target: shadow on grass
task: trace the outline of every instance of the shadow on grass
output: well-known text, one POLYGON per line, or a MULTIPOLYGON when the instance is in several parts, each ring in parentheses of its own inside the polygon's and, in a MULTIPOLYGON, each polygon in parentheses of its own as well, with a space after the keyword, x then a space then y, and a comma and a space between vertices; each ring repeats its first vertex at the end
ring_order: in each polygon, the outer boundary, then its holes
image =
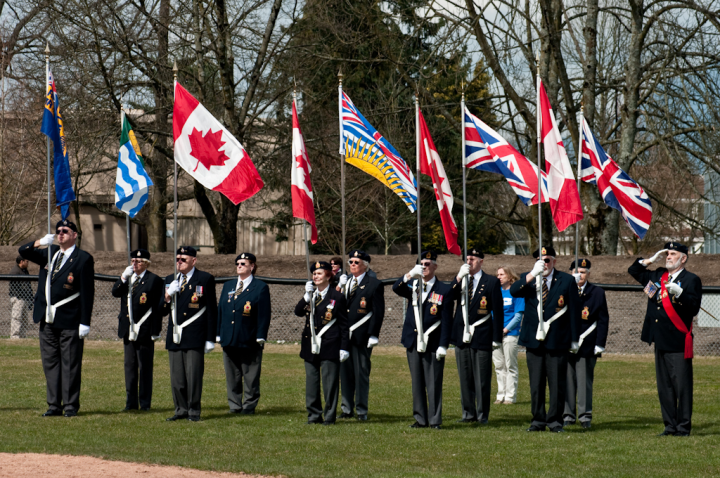
POLYGON ((203 417, 207 419, 224 419, 233 418, 241 420, 251 420, 255 417, 294 416, 305 412, 305 410, 294 407, 284 407, 280 406, 274 407, 265 407, 257 409, 254 415, 246 415, 235 413, 230 413, 228 407, 215 406, 213 407, 203 407, 203 417))

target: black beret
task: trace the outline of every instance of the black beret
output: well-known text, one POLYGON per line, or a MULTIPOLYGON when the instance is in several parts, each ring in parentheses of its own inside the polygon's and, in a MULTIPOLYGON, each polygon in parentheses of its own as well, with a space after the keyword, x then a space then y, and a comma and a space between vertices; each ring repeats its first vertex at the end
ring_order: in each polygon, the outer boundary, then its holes
MULTIPOLYGON (((542 252, 543 256, 548 256, 555 257, 556 253, 555 249, 551 246, 543 246, 542 248, 542 252)), ((535 249, 533 253, 533 258, 537 258, 539 257, 537 248, 535 249)))
MULTIPOLYGON (((579 268, 591 269, 591 262, 589 259, 583 258, 578 258, 579 268)), ((573 261, 570 267, 570 271, 575 269, 575 261, 573 261)))
POLYGON ((66 219, 64 220, 58 221, 56 225, 56 230, 61 227, 67 227, 73 231, 77 233, 78 232, 77 227, 73 222, 66 219))
POLYGON ((197 256, 197 252, 196 249, 191 246, 182 246, 177 250, 176 254, 179 255, 183 255, 195 257, 197 256))
POLYGON ((131 258, 137 258, 149 260, 150 258, 150 252, 145 249, 138 249, 131 252, 131 258))
POLYGON ((319 261, 313 264, 312 264, 310 269, 312 273, 316 270, 320 269, 328 271, 332 271, 332 268, 329 262, 323 261, 319 261))
MULTIPOLYGON (((438 256, 436 252, 434 251, 426 250, 421 253, 421 255, 420 260, 427 259, 427 260, 436 261, 438 256)), ((418 265, 421 261, 417 261, 418 265)))
POLYGON ((243 259, 246 259, 253 263, 256 263, 256 256, 251 253, 245 252, 238 255, 235 260, 236 264, 239 260, 243 259))
POLYGON ((356 249, 349 253, 349 258, 358 258, 365 261, 370 262, 371 258, 369 254, 362 250, 356 249))
POLYGON ((688 247, 680 243, 676 242, 670 242, 666 243, 664 248, 668 250, 673 250, 681 253, 688 254, 688 247))
POLYGON ((480 250, 476 248, 473 248, 469 250, 466 255, 469 256, 473 256, 477 257, 481 259, 484 259, 484 253, 480 250))

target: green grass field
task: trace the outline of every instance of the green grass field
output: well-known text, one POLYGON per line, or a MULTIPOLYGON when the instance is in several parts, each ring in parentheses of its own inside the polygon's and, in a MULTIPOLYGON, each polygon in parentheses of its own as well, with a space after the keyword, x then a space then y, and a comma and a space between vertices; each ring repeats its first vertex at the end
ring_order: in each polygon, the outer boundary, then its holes
POLYGON ((412 429, 410 382, 403 348, 380 348, 373 356, 369 421, 339 420, 335 427, 306 426, 303 364, 294 346, 269 346, 264 355, 260 403, 255 416, 228 415, 221 353, 217 350, 206 357, 202 423, 165 423, 165 418, 173 414, 166 351, 156 346, 153 412, 120 414, 125 402, 121 344, 91 341, 85 349, 80 415, 73 419, 40 417, 46 409, 45 388, 37 340, 0 341, 0 451, 87 455, 115 460, 183 466, 198 469, 301 477, 408 476, 416 477, 493 476, 720 476, 720 447, 719 358, 695 359, 695 395, 692 437, 656 437, 663 428, 655 389, 654 368, 651 357, 606 357, 599 361, 596 370, 593 428, 585 433, 576 425, 563 434, 525 433, 530 419, 526 364, 522 360, 518 404, 492 406, 489 425, 483 427, 455 423, 460 414, 458 380, 453 354, 449 354, 445 372, 443 430, 412 429))

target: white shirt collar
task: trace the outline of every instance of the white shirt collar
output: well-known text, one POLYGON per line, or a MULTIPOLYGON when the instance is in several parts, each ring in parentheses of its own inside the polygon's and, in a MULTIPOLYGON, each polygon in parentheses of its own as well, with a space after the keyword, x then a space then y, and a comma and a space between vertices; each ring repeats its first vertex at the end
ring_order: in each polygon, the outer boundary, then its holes
POLYGON ((318 293, 321 298, 321 300, 324 300, 330 288, 330 287, 329 283, 328 286, 323 290, 322 291, 318 290, 318 293))
POLYGON ((474 294, 477 288, 483 273, 481 268, 477 273, 473 275, 473 289, 470 294, 471 298, 474 294))
POLYGON ((243 280, 242 280, 239 275, 238 278, 236 286, 236 291, 242 282, 242 290, 245 290, 249 286, 253 279, 253 275, 252 274, 247 277, 247 278, 243 280))
POLYGON ((427 288, 424 287, 422 288, 427 290, 423 291, 422 299, 424 303, 433 286, 436 281, 436 276, 432 276, 434 277, 425 283, 422 279, 423 284, 427 284, 427 288))
POLYGON ((677 279, 677 277, 684 269, 685 268, 681 268, 674 273, 673 274, 669 274, 669 279, 672 283, 673 282, 677 279))
POLYGON ((356 280, 358 285, 361 283, 365 276, 367 272, 363 272, 362 274, 356 277, 354 276, 352 276, 351 283, 351 288, 352 286, 352 280, 356 280))
POLYGON ((133 273, 132 280, 132 282, 134 282, 138 280, 141 280, 147 271, 147 269, 140 274, 133 273))
MULTIPOLYGON (((193 267, 186 275, 188 281, 190 280, 195 270, 195 267, 193 267)), ((183 273, 178 272, 179 277, 177 278, 180 279, 181 281, 183 273)))
MULTIPOLYGON (((76 247, 76 245, 72 245, 72 246, 64 251, 58 249, 58 251, 55 255, 59 255, 59 253, 63 253, 62 261, 60 267, 64 266, 65 263, 68 259, 71 254, 72 254, 76 247)), ((53 270, 55 265, 53 261, 53 270)))
POLYGON ((545 279, 547 284, 548 290, 551 288, 552 280, 555 270, 554 271, 554 267, 549 274, 545 277, 543 278, 545 279))
POLYGON ((581 292, 582 295, 584 292, 584 290, 588 284, 587 280, 584 285, 579 288, 581 292))

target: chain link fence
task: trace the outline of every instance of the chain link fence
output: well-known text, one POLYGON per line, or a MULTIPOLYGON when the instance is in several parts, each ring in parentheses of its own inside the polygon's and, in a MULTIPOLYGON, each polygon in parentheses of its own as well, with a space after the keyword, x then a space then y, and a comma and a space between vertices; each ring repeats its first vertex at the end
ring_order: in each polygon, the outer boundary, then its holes
MULTIPOLYGON (((606 349, 608 353, 631 354, 651 353, 652 349, 640 339, 647 301, 640 285, 596 284, 605 289, 609 306, 610 324, 606 349)), ((32 306, 37 285, 37 276, 0 275, 0 337, 38 337, 38 325, 32 322, 32 306)), ((280 343, 294 343, 299 342, 305 319, 293 315, 294 307, 303 295, 305 280, 257 277, 269 284, 272 303, 272 316, 268 340, 280 343)), ((118 277, 96 274, 93 317, 89 339, 98 340, 117 340, 118 314, 121 299, 112 297, 111 289, 118 277)), ((720 318, 720 287, 704 287, 702 304, 703 310, 694 321, 695 356, 720 355, 720 321, 714 318, 720 318)), ((391 286, 395 280, 387 279, 382 281, 386 288, 385 292, 386 312, 380 338, 380 345, 400 345, 401 331, 407 305, 405 300, 392 293, 391 286)), ((236 280, 236 277, 216 278, 218 297, 225 281, 236 280)), ((163 329, 164 336, 168 322, 166 317, 163 329)))

